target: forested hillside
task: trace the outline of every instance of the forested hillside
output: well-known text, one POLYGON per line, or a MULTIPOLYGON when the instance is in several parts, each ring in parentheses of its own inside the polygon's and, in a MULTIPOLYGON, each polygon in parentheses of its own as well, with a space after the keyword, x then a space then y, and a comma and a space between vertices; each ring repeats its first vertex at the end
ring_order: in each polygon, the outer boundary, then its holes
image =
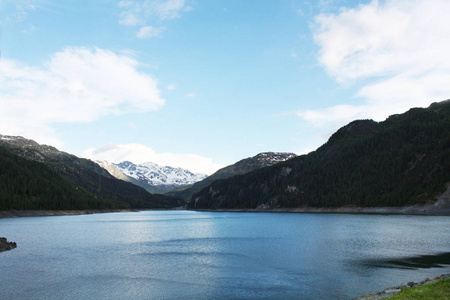
POLYGON ((275 164, 292 158, 297 155, 293 153, 267 152, 260 153, 253 157, 246 158, 239 161, 232 165, 230 165, 219 170, 213 174, 202 180, 193 184, 191 187, 181 190, 176 190, 165 194, 180 197, 188 201, 191 199, 192 195, 198 192, 202 189, 210 185, 215 180, 228 178, 237 175, 245 174, 256 169, 274 165, 275 164))
POLYGON ((28 210, 49 209, 53 210, 62 209, 92 209, 115 208, 123 208, 123 205, 98 198, 81 188, 74 187, 61 177, 53 170, 41 163, 29 160, 18 156, 0 146, 0 211, 13 210, 28 210))
MULTIPOLYGON (((102 208, 170 208, 184 205, 184 201, 177 198, 149 193, 142 188, 131 183, 116 179, 105 170, 95 163, 86 159, 82 159, 64 152, 59 151, 53 147, 45 145, 41 145, 31 140, 25 139, 21 137, 10 137, 0 136, 0 146, 4 153, 5 148, 17 155, 24 157, 17 161, 16 172, 12 174, 18 177, 25 176, 27 168, 25 165, 35 163, 35 166, 44 165, 39 168, 47 170, 51 169, 54 175, 48 176, 51 183, 55 174, 58 175, 58 182, 62 179, 65 183, 60 186, 67 186, 84 191, 80 199, 87 199, 87 195, 99 203, 102 203, 102 208)), ((30 181, 17 181, 14 191, 24 190, 29 189, 30 181), (20 183, 24 185, 20 188, 20 183)), ((45 187, 48 193, 56 193, 59 183, 54 183, 45 187)), ((96 203, 88 202, 83 202, 82 209, 91 209, 98 208, 96 203)), ((45 191, 41 191, 45 186, 38 185, 35 192, 40 193, 42 199, 49 202, 49 198, 44 196, 45 191)), ((50 206, 40 205, 38 209, 57 209, 50 206)), ((20 192, 16 197, 20 196, 25 202, 26 193, 20 192)), ((72 209, 72 206, 66 207, 61 203, 65 202, 61 200, 60 209, 72 209)), ((0 167, 5 172, 10 172, 3 162, 0 167)), ((40 177, 38 170, 32 175, 40 177)), ((22 209, 35 209, 28 205, 29 208, 19 208, 22 209)), ((65 194, 59 190, 58 195, 65 194)), ((64 192, 69 192, 71 189, 65 189, 64 192)), ((70 193, 66 197, 72 197, 70 193)), ((5 174, 6 177, 11 174, 5 174)))
POLYGON ((386 121, 378 123, 370 120, 355 121, 340 129, 330 137, 329 141, 312 153, 243 175, 216 181, 193 196, 190 204, 190 208, 286 208, 305 207, 378 206, 401 206, 413 204, 423 204, 443 192, 450 181, 450 101, 436 103, 425 109, 415 108, 403 114, 389 117, 386 121))

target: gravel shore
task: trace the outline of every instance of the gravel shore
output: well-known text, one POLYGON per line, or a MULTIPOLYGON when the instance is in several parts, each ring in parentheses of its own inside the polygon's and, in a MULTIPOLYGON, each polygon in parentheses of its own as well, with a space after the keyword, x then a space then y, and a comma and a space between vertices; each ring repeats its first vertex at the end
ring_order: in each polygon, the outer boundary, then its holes
POLYGON ((134 210, 128 209, 129 210, 121 209, 100 209, 96 210, 44 210, 22 211, 0 211, 0 218, 26 217, 49 216, 73 215, 77 215, 92 214, 101 213, 124 212, 132 212, 138 210, 134 210))
POLYGON ((355 300, 375 300, 384 299, 392 296, 398 293, 403 289, 408 289, 423 285, 432 283, 444 278, 450 278, 450 274, 443 274, 443 275, 433 278, 428 278, 420 282, 409 282, 405 285, 403 285, 395 287, 391 287, 379 292, 365 295, 359 297, 354 299, 355 300))
POLYGON ((327 208, 302 207, 296 208, 269 208, 268 206, 262 205, 253 209, 202 209, 194 208, 191 210, 200 211, 225 212, 275 212, 298 213, 328 213, 351 214, 368 214, 417 215, 450 216, 450 184, 446 191, 441 196, 437 197, 435 202, 425 205, 419 205, 396 207, 355 207, 349 206, 345 207, 327 208))

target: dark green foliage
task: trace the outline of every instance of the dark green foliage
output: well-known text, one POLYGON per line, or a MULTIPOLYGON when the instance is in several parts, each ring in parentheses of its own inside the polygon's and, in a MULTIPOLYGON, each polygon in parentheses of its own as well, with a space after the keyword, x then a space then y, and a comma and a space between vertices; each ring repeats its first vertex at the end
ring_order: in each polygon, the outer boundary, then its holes
POLYGON ((330 138, 328 142, 312 153, 243 175, 216 181, 192 197, 190 207, 203 208, 255 208, 259 206, 287 208, 308 206, 313 207, 366 206, 400 206, 425 203, 444 191, 446 183, 450 182, 450 100, 431 105, 428 109, 412 109, 405 114, 392 116, 380 124, 370 120, 355 121, 340 129, 330 138))
POLYGON ((78 185, 83 187, 88 191, 97 196, 106 199, 119 203, 128 208, 148 209, 159 208, 171 208, 185 204, 182 200, 167 196, 148 193, 146 190, 131 183, 127 182, 108 176, 102 175, 103 169, 99 173, 97 170, 97 165, 89 160, 75 158, 80 164, 66 163, 62 163, 58 161, 50 161, 46 163, 62 176, 74 185, 78 185))
POLYGON ((11 210, 30 210, 47 209, 54 210, 77 209, 88 209, 121 208, 122 206, 118 204, 106 201, 87 192, 82 188, 73 186, 66 181, 54 171, 41 163, 25 159, 14 154, 0 146, 0 211, 11 210))
MULTIPOLYGON (((31 174, 26 173, 28 164, 41 165, 43 169, 52 171, 54 175, 48 177, 46 184, 38 184, 35 192, 39 193, 42 204, 38 208, 31 205, 33 198, 25 191, 34 187, 34 181, 29 179, 17 181, 14 189, 8 191, 8 197, 2 197, 2 192, 0 188, 0 202, 7 201, 8 205, 4 205, 6 209, 20 200, 30 202, 26 206, 14 204, 13 209, 86 209, 109 208, 135 208, 139 209, 166 208, 172 208, 186 204, 182 199, 161 195, 152 195, 142 188, 130 183, 114 178, 105 170, 92 161, 84 159, 59 151, 53 147, 38 144, 29 140, 19 138, 0 142, 0 148, 4 152, 4 147, 18 155, 24 157, 17 161, 16 171, 9 171, 10 166, 2 162, 0 166, 4 172, 15 172, 16 177, 26 176, 31 179, 34 175, 40 177, 39 170, 31 174), (67 206, 65 199, 71 195, 69 187, 83 191, 78 197, 70 196, 76 204, 67 206), (85 202, 87 195, 97 202, 85 202), (59 180, 53 182, 56 174, 59 180), (61 180, 65 185, 60 184, 61 180), (63 185, 68 187, 63 189, 63 185)), ((5 181, 0 184, 9 186, 10 182, 7 178, 10 173, 5 173, 5 181)), ((46 178, 46 175, 40 176, 46 178)))
POLYGON ((219 170, 210 176, 201 181, 197 182, 190 187, 179 190, 172 191, 165 194, 183 198, 188 202, 193 195, 209 185, 216 180, 229 178, 238 175, 245 174, 256 169, 262 168, 267 166, 272 165, 278 161, 285 160, 295 156, 297 156, 293 153, 279 153, 268 152, 264 153, 261 153, 253 157, 246 158, 241 160, 234 164, 223 168, 219 170))

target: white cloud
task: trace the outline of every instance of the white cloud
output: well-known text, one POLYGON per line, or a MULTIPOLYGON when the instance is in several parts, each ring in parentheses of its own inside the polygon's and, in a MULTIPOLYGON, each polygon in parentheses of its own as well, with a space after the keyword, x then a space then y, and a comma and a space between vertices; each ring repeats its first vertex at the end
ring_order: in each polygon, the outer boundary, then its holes
POLYGON ((138 13, 136 13, 132 11, 126 11, 120 14, 121 18, 118 23, 122 25, 129 26, 141 25, 145 24, 144 20, 141 19, 138 13))
POLYGON ((146 4, 148 8, 149 11, 153 11, 162 19, 171 19, 179 17, 179 12, 184 9, 190 10, 193 9, 189 6, 186 7, 185 2, 184 0, 168 0, 166 1, 147 1, 146 4))
POLYGON ((224 166, 213 162, 211 158, 203 157, 198 155, 190 154, 160 153, 155 152, 153 149, 141 144, 109 144, 101 147, 88 149, 83 152, 82 156, 94 160, 104 160, 115 163, 119 163, 123 161, 130 161, 137 164, 147 162, 152 162, 162 166, 180 167, 198 173, 211 174, 224 166))
POLYGON ((28 66, 16 61, 4 59, 0 62, 0 130, 3 134, 20 135, 35 139, 40 142, 50 143, 56 145, 61 145, 54 135, 53 124, 58 123, 90 122, 105 116, 129 113, 145 112, 157 110, 164 104, 164 100, 160 97, 156 79, 144 73, 138 71, 139 63, 131 57, 100 49, 74 48, 67 48, 55 54, 43 67, 28 66))
POLYGON ((169 90, 175 90, 176 89, 176 85, 174 84, 171 84, 167 85, 166 89, 169 90))
POLYGON ((34 0, 12 1, 8 1, 2 0, 4 1, 0 1, 0 11, 8 11, 0 17, 0 23, 5 22, 21 22, 25 20, 28 16, 30 11, 36 10, 34 3, 33 5, 34 0))
POLYGON ((28 29, 23 30, 22 33, 27 34, 29 34, 35 32, 36 30, 35 26, 31 25, 28 29))
POLYGON ((138 132, 139 130, 138 126, 133 122, 131 121, 127 123, 129 124, 128 125, 131 130, 135 132, 138 132))
POLYGON ((439 100, 450 99, 450 70, 437 70, 435 71, 419 74, 401 74, 397 76, 367 85, 360 89, 357 95, 366 99, 371 106, 378 105, 382 106, 397 105, 399 109, 405 110, 413 106, 422 106, 427 105, 431 102, 439 100))
POLYGON ((164 27, 157 27, 149 26, 145 26, 141 28, 138 33, 137 36, 142 39, 147 39, 153 37, 159 37, 160 35, 165 29, 164 27))
POLYGON ((133 3, 133 1, 127 1, 123 0, 125 1, 120 1, 118 4, 119 7, 124 8, 131 6, 133 3))
POLYGON ((124 9, 120 15, 119 23, 123 25, 132 26, 145 24, 150 19, 156 18, 162 20, 168 20, 178 18, 181 12, 192 10, 191 7, 186 5, 184 0, 147 0, 143 1, 121 1, 118 6, 123 9, 124 9))
POLYGON ((351 120, 362 117, 366 113, 367 107, 362 106, 342 105, 338 105, 336 106, 330 107, 320 110, 306 110, 298 112, 299 116, 306 120, 316 124, 317 125, 325 125, 331 123, 339 123, 342 119, 347 120, 351 120))
POLYGON ((340 126, 355 118, 373 118, 380 121, 392 113, 400 113, 414 106, 427 106, 432 102, 450 98, 450 60, 446 58, 450 52, 450 17, 450 1, 444 0, 387 0, 382 2, 376 1, 350 9, 343 9, 337 14, 320 15, 315 18, 314 39, 320 47, 318 61, 334 79, 345 87, 355 84, 363 84, 355 96, 364 102, 359 105, 341 105, 313 111, 302 111, 298 113, 302 118, 319 124, 336 123, 340 126))
POLYGON ((192 93, 188 93, 186 96, 186 97, 191 98, 192 98, 196 97, 196 93, 190 92, 192 93))

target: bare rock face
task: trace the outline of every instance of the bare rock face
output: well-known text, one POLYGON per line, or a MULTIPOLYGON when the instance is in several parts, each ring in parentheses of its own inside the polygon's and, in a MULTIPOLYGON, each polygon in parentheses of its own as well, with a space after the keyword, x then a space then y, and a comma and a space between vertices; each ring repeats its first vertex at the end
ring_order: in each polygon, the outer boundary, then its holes
POLYGON ((17 244, 14 242, 8 242, 6 238, 2 237, 0 237, 0 251, 5 251, 13 249, 17 247, 17 244))

